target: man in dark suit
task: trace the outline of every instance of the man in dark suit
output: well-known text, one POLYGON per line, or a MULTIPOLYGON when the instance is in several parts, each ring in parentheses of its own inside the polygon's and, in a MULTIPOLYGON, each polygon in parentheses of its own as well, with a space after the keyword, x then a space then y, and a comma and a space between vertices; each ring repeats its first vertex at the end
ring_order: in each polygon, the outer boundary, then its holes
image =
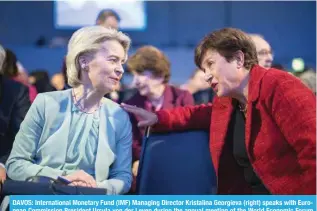
MULTIPOLYGON (((27 87, 17 82, 10 79, 6 78, 2 75, 0 70, 0 178, 0 182, 6 179, 6 172, 3 164, 5 163, 10 153, 15 137, 26 114, 30 106, 29 93, 27 87)), ((0 44, 0 69, 1 70, 5 56, 5 53, 3 49, 0 44)))

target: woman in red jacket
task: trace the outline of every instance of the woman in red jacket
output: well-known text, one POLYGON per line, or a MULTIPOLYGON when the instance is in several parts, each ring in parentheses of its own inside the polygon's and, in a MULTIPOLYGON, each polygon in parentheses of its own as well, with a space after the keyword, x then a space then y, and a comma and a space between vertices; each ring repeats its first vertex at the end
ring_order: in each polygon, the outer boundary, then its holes
POLYGON ((254 45, 247 34, 237 29, 226 28, 214 32, 206 36, 197 47, 195 53, 195 62, 205 73, 206 79, 217 95, 211 105, 189 106, 168 110, 163 110, 153 113, 134 106, 123 104, 122 107, 138 116, 140 120, 138 124, 140 127, 153 125, 154 131, 177 131, 197 129, 205 129, 210 131, 210 151, 216 171, 218 180, 218 194, 316 194, 316 97, 300 80, 285 72, 275 69, 265 69, 257 65, 257 53, 254 45))

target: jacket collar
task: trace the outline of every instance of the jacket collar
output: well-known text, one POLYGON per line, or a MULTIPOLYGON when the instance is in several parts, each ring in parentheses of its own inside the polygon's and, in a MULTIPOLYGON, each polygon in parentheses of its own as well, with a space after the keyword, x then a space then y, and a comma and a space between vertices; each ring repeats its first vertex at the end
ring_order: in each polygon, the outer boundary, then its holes
POLYGON ((258 65, 254 65, 251 69, 250 71, 250 75, 248 91, 248 100, 249 102, 253 102, 257 100, 259 97, 260 93, 260 89, 263 77, 270 71, 258 65))

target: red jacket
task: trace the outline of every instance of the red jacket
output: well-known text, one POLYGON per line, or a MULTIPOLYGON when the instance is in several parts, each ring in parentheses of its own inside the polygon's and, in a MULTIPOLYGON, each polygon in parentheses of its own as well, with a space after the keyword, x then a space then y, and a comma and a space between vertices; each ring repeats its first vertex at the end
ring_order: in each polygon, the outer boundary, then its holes
MULTIPOLYGON (((248 110, 246 116, 245 134, 246 138, 245 142, 250 161, 255 171, 266 187, 273 194, 316 194, 316 97, 300 80, 289 74, 275 69, 266 70, 255 64, 250 73, 248 100, 248 110)), ((159 123, 153 128, 157 131, 199 129, 210 129, 210 151, 217 175, 219 194, 252 194, 250 187, 245 181, 243 171, 235 161, 230 143, 225 142, 227 130, 233 109, 231 97, 216 97, 211 105, 192 106, 173 109, 172 111, 162 110, 157 112, 159 123)))

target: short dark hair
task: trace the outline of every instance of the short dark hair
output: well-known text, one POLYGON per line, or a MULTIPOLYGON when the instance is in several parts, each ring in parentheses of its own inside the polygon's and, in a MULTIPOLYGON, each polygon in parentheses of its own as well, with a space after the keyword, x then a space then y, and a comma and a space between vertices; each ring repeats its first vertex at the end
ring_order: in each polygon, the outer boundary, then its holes
POLYGON ((121 20, 119 15, 114 10, 110 9, 104 9, 100 11, 97 17, 96 22, 101 21, 99 22, 103 22, 109 17, 114 17, 119 23, 120 21, 121 20))
POLYGON ((135 54, 130 57, 127 62, 127 68, 129 72, 143 73, 143 72, 147 70, 151 72, 154 76, 159 77, 163 77, 164 79, 163 83, 168 83, 170 78, 170 62, 165 54, 154 46, 143 46, 137 50, 135 54))
POLYGON ((198 45, 195 50, 195 62, 198 67, 202 68, 201 66, 202 60, 208 50, 214 50, 218 52, 221 56, 225 57, 228 62, 232 61, 236 52, 240 50, 244 53, 244 68, 250 69, 253 65, 258 63, 257 54, 255 46, 253 42, 250 37, 246 33, 241 30, 233 28, 224 28, 213 32, 209 34, 202 39, 198 45))

